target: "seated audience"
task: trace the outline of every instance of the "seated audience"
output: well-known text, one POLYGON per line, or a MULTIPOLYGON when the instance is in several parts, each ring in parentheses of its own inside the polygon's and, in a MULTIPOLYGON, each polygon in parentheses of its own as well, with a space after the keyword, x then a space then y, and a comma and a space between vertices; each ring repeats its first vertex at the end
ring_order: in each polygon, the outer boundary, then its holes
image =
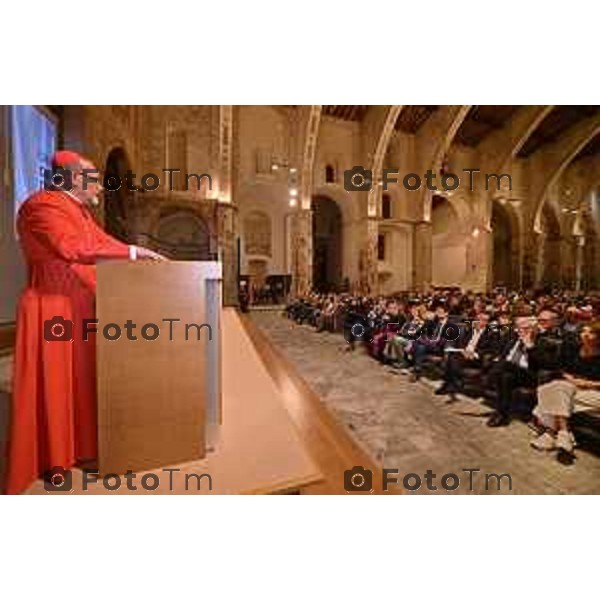
POLYGON ((566 465, 573 462, 573 437, 568 427, 575 396, 586 393, 600 394, 599 374, 600 294, 556 290, 537 292, 533 290, 486 293, 461 292, 455 289, 405 293, 374 297, 350 293, 347 287, 335 293, 310 292, 289 300, 284 310, 285 315, 300 325, 312 327, 318 331, 343 332, 347 349, 364 348, 373 358, 393 367, 413 367, 411 380, 415 381, 423 375, 425 365, 433 359, 436 367, 431 373, 442 371, 443 384, 436 394, 455 394, 463 390, 466 370, 473 368, 480 372, 479 381, 487 398, 492 388, 495 393, 494 411, 486 423, 491 427, 507 426, 516 407, 517 391, 526 390, 525 399, 537 397, 533 423, 539 429, 539 436, 532 444, 535 449, 557 451, 558 459, 566 465))

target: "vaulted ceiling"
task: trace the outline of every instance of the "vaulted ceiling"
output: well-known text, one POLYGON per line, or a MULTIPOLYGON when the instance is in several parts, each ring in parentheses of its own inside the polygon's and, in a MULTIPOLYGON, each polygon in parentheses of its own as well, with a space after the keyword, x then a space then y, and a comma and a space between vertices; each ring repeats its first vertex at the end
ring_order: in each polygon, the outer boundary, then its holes
POLYGON ((414 134, 418 132, 421 127, 440 106, 435 105, 411 105, 403 107, 399 115, 395 126, 397 130, 400 130, 406 133, 414 134))
POLYGON ((503 127, 505 123, 509 120, 520 107, 516 105, 478 105, 472 107, 460 127, 455 138, 455 142, 470 147, 475 147, 485 139, 492 132, 503 127))
POLYGON ((554 141, 562 134, 582 120, 597 113, 600 107, 593 105, 568 105, 566 106, 557 106, 546 116, 526 142, 518 154, 519 157, 524 158, 528 157, 542 147, 554 141))
POLYGON ((598 134, 590 140, 578 154, 575 160, 581 159, 596 155, 600 153, 600 134, 598 134))
POLYGON ((362 121, 367 111, 368 107, 367 105, 323 105, 323 114, 332 117, 348 121, 362 121))

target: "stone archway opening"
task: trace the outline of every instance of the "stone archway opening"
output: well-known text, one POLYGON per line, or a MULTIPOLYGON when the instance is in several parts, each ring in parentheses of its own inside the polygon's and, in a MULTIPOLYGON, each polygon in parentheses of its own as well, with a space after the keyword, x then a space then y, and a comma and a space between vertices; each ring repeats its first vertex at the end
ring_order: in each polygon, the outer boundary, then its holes
POLYGON ((106 231, 116 238, 128 242, 129 232, 127 222, 127 210, 132 193, 126 185, 126 174, 131 168, 126 151, 121 147, 115 147, 109 153, 106 160, 103 184, 105 188, 104 195, 104 211, 106 231), (116 190, 116 182, 121 182, 116 190))
POLYGON ((600 289, 600 237, 598 232, 600 231, 600 188, 590 195, 590 201, 588 217, 584 221, 584 245, 582 249, 582 261, 581 284, 583 290, 593 290, 600 289))
POLYGON ((447 198, 436 194, 432 199, 431 210, 432 240, 432 284, 436 287, 450 287, 461 286, 466 274, 466 245, 464 236, 460 229, 460 220, 457 210, 447 198))
POLYGON ((506 287, 511 289, 519 286, 519 234, 516 220, 508 208, 499 202, 494 201, 492 207, 491 225, 493 234, 493 251, 492 282, 495 287, 506 287))
POLYGON ((542 255, 540 263, 541 275, 538 281, 546 286, 561 285, 561 234, 560 225, 558 219, 549 205, 545 203, 542 209, 541 218, 541 225, 543 240, 541 251, 542 255))
POLYGON ((342 214, 337 202, 326 196, 315 196, 312 201, 313 264, 313 286, 316 290, 325 292, 339 289, 342 283, 343 266, 342 245, 342 214))

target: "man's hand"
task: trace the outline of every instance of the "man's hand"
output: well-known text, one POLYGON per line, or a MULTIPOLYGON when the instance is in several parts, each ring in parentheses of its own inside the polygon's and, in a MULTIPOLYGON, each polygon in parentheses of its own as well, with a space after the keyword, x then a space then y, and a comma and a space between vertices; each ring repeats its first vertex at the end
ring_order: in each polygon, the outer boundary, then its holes
POLYGON ((531 331, 519 331, 519 336, 524 345, 527 349, 529 349, 533 347, 535 343, 534 338, 534 333, 531 331))
POLYGON ((169 259, 158 253, 143 247, 137 246, 137 258, 141 260, 165 261, 169 259))

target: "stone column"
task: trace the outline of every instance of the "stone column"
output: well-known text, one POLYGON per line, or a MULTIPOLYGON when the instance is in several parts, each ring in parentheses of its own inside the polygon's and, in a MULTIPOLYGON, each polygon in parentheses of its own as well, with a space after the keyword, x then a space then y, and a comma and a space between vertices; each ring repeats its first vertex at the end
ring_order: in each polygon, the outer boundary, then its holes
POLYGON ((218 203, 217 208, 218 237, 217 244, 219 257, 222 262, 223 276, 223 282, 222 289, 224 306, 237 306, 239 301, 238 294, 238 275, 237 232, 237 209, 236 205, 228 203, 218 203))
POLYGON ((527 237, 523 237, 521 245, 523 249, 522 280, 522 287, 525 288, 537 287, 542 275, 544 254, 545 236, 541 233, 530 231, 527 237))
POLYGON ((294 213, 292 221, 292 287, 294 295, 298 295, 308 293, 312 287, 312 211, 309 209, 299 209, 294 213))
POLYGON ((581 291, 582 287, 583 271, 584 253, 585 239, 582 235, 575 238, 576 244, 575 269, 575 279, 574 286, 576 291, 581 291))
POLYGON ((575 287, 577 276, 577 262, 579 254, 579 247, 578 249, 579 237, 566 236, 561 238, 558 244, 558 255, 560 258, 560 284, 567 288, 575 287))
POLYGON ((361 293, 374 295, 378 294, 378 261, 377 254, 378 232, 378 222, 377 218, 371 217, 367 217, 365 221, 359 254, 359 285, 361 293))
MULTIPOLYGON (((481 292, 487 291, 492 285, 493 273, 493 235, 492 231, 482 228, 476 228, 472 233, 469 239, 467 247, 467 268, 466 279, 462 286, 466 289, 481 292)), ((510 247, 505 250, 510 253, 510 247)))
POLYGON ((413 243, 413 250, 412 287, 419 291, 426 291, 431 287, 432 281, 432 226, 430 222, 424 221, 414 224, 413 243))

